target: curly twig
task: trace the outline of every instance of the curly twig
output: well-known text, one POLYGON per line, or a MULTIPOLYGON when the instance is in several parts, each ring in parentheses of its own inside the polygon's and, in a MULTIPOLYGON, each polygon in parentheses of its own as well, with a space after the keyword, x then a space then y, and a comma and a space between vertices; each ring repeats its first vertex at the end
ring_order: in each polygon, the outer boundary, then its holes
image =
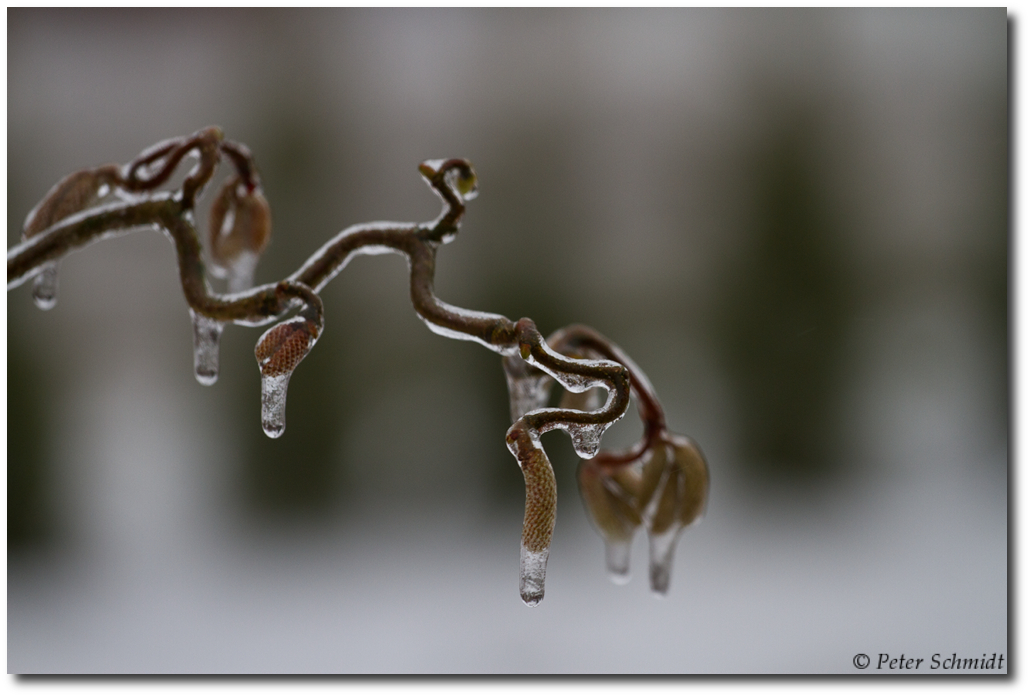
POLYGON ((198 381, 210 385, 217 379, 219 338, 226 323, 260 326, 297 310, 297 316, 280 322, 262 335, 255 349, 262 380, 262 427, 270 437, 279 437, 285 429, 285 399, 290 375, 316 343, 325 323, 319 291, 358 254, 398 253, 408 258, 411 297, 415 311, 431 330, 446 337, 475 341, 501 355, 511 391, 513 422, 505 440, 524 473, 527 493, 522 545, 520 592, 525 603, 535 606, 543 596, 546 561, 556 515, 555 475, 539 440, 543 432, 566 430, 583 462, 580 475, 582 495, 606 539, 620 541, 645 517, 653 539, 698 517, 707 491, 707 471, 700 453, 684 438, 667 433, 660 405, 644 374, 616 347, 588 327, 568 327, 545 341, 530 318, 514 322, 503 316, 457 308, 437 299, 433 288, 436 249, 456 238, 467 201, 476 195, 477 176, 468 160, 426 160, 418 169, 444 206, 439 218, 429 223, 374 223, 349 227, 327 242, 295 272, 280 282, 251 288, 254 267, 270 236, 270 215, 253 159, 247 147, 225 140, 219 128, 207 128, 190 136, 158 143, 123 167, 111 165, 72 174, 57 185, 26 219, 22 243, 8 251, 8 289, 34 278, 35 303, 46 310, 56 302, 57 263, 64 256, 94 241, 141 226, 163 229, 175 246, 182 288, 194 321, 195 370, 198 381), (192 221, 195 202, 225 154, 237 172, 222 188, 212 206, 208 245, 213 271, 229 278, 229 294, 214 294, 208 285, 201 245, 192 221), (641 444, 623 453, 598 452, 603 432, 627 412, 631 393, 637 397, 646 429, 641 444), (544 408, 548 381, 557 380, 569 393, 588 394, 595 386, 607 390, 607 401, 597 409, 567 399, 558 408, 544 408), (158 192, 188 154, 198 161, 174 192, 158 192), (125 199, 118 203, 99 205, 112 191, 125 199))

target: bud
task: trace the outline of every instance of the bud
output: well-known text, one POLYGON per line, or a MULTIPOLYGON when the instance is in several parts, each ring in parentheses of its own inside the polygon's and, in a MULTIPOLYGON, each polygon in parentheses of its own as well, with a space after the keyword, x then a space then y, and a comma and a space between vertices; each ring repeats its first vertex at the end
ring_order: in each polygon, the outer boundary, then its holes
POLYGON ((45 198, 29 213, 24 224, 23 238, 28 239, 66 218, 85 209, 104 194, 104 189, 112 185, 117 180, 117 168, 112 165, 104 167, 76 172, 66 177, 52 187, 45 198))
POLYGON ((650 553, 650 579, 652 591, 663 596, 668 590, 676 541, 682 529, 699 518, 704 508, 708 490, 708 471, 704 458, 697 446, 688 438, 676 435, 665 435, 659 450, 668 455, 660 483, 648 508, 647 525, 650 553))
POLYGON ((277 438, 284 434, 286 399, 288 385, 294 369, 310 351, 317 340, 319 332, 317 325, 301 316, 279 324, 264 333, 255 348, 255 353, 261 374, 262 406, 262 428, 268 437, 277 438))
MULTIPOLYGON (((118 168, 113 164, 95 169, 80 171, 67 176, 50 189, 47 195, 28 215, 23 227, 23 239, 28 239, 40 233, 66 218, 85 209, 106 194, 106 190, 118 180, 118 168)), ((33 299, 39 309, 48 310, 56 305, 58 279, 58 261, 43 263, 33 282, 33 299)))
POLYGON ((476 173, 472 169, 470 165, 452 170, 453 174, 448 172, 449 182, 458 192, 465 201, 473 200, 478 194, 478 181, 476 173))
POLYGON ((211 205, 208 234, 211 260, 218 275, 230 277, 230 291, 236 292, 247 289, 252 285, 253 274, 259 257, 269 242, 271 230, 271 217, 269 205, 258 188, 248 190, 238 177, 234 177, 224 185, 211 205))
POLYGON ((611 478, 585 460, 579 467, 578 477, 581 496, 593 522, 606 540, 630 540, 641 522, 640 513, 627 501, 614 493, 609 487, 615 488, 611 478))
POLYGON ((709 485, 709 475, 706 461, 698 446, 691 439, 681 436, 675 436, 671 439, 674 457, 680 473, 680 499, 678 511, 678 519, 681 525, 686 526, 700 519, 706 504, 709 485))
POLYGON ((661 534, 669 530, 677 521, 677 514, 679 510, 679 474, 674 462, 670 462, 663 482, 655 496, 653 507, 649 522, 648 529, 651 534, 661 534))
POLYGON ((455 159, 445 160, 435 159, 425 161, 419 165, 419 170, 423 177, 430 181, 442 173, 446 182, 459 196, 462 200, 467 201, 474 199, 478 194, 478 178, 470 162, 463 159, 455 159))
POLYGON ((255 353, 262 376, 277 377, 291 373, 309 352, 318 337, 319 331, 314 323, 301 317, 297 317, 279 324, 265 332, 260 339, 255 349, 255 353))
POLYGON ((641 508, 646 508, 655 495, 667 466, 668 460, 668 449, 666 444, 663 440, 659 440, 642 456, 643 463, 638 480, 638 484, 634 490, 641 508))
POLYGON ((664 479, 654 496, 648 529, 655 534, 660 534, 674 527, 678 528, 691 524, 700 518, 705 506, 708 490, 708 470, 703 454, 692 440, 684 436, 672 435, 658 450, 669 457, 665 465, 664 479))

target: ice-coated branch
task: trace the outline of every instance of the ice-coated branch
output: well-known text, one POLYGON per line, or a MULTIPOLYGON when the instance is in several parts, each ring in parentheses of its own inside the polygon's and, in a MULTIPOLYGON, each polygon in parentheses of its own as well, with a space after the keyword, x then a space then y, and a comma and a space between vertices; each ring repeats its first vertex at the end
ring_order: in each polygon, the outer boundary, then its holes
POLYGON ((636 528, 644 522, 649 539, 651 589, 659 595, 667 594, 675 543, 682 529, 700 519, 705 507, 709 483, 707 463, 700 449, 692 439, 668 431, 663 410, 654 389, 644 372, 617 346, 588 326, 575 325, 551 334, 547 342, 558 350, 576 355, 599 356, 618 362, 627 368, 644 432, 638 443, 621 452, 605 451, 581 462, 579 473, 581 495, 597 527, 605 539, 607 563, 610 575, 617 582, 628 580, 630 545, 636 528))
POLYGON ((213 127, 150 147, 125 166, 108 165, 72 174, 57 184, 27 217, 21 243, 8 251, 8 289, 34 279, 33 297, 39 308, 48 309, 56 303, 58 263, 64 256, 95 241, 140 228, 159 228, 170 238, 176 250, 181 284, 194 324, 195 375, 203 385, 217 381, 219 339, 226 323, 257 326, 282 319, 259 338, 255 351, 262 380, 262 428, 272 438, 284 433, 286 393, 291 374, 317 341, 325 324, 320 291, 358 254, 398 253, 406 257, 410 272, 410 296, 415 311, 431 330, 445 337, 475 341, 501 355, 510 391, 513 423, 505 439, 521 468, 526 482, 526 506, 521 549, 520 592, 525 604, 535 605, 543 598, 547 557, 556 517, 557 494, 553 470, 539 439, 543 432, 565 430, 582 461, 579 478, 582 497, 607 543, 609 566, 614 575, 625 575, 632 532, 644 521, 651 539, 653 589, 666 591, 673 544, 680 529, 700 516, 707 493, 707 466, 693 441, 667 432, 661 407, 647 378, 616 346, 589 328, 574 325, 545 340, 528 317, 514 322, 503 316, 463 309, 445 303, 434 295, 436 251, 457 236, 467 201, 477 194, 477 177, 470 163, 463 159, 429 160, 418 166, 422 176, 444 205, 440 217, 429 223, 372 223, 348 227, 322 246, 297 271, 277 283, 251 287, 257 262, 270 237, 271 217, 253 158, 245 146, 225 140, 220 129, 213 127), (236 171, 222 186, 211 207, 206 253, 213 274, 228 279, 229 294, 214 293, 208 284, 203 249, 193 222, 195 203, 224 156, 236 171), (646 430, 640 443, 624 452, 599 451, 602 433, 625 414, 634 395, 646 430), (197 161, 177 188, 161 191, 187 156, 197 161), (555 380, 567 391, 559 407, 546 408, 549 384, 555 380), (608 393, 603 404, 595 404, 596 387, 608 393))

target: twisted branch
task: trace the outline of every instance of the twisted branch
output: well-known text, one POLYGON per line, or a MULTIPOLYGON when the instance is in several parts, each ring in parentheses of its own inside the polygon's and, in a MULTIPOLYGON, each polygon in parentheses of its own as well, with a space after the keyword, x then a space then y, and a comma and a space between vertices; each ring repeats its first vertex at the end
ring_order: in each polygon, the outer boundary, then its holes
POLYGON ((183 291, 195 325, 195 376, 205 385, 217 380, 219 338, 226 323, 261 326, 296 311, 263 334, 255 349, 262 380, 262 427, 270 437, 279 437, 285 429, 285 399, 290 375, 316 343, 325 323, 320 292, 357 254, 399 253, 409 261, 411 301, 417 314, 433 332, 451 338, 475 341, 501 355, 511 391, 513 422, 505 441, 524 473, 527 495, 522 540, 520 593, 530 606, 542 600, 547 557, 555 520, 557 497, 553 469, 539 441, 543 432, 565 430, 581 458, 581 492, 603 536, 622 542, 643 517, 657 524, 659 534, 697 518, 707 490, 707 472, 699 450, 689 477, 654 454, 677 448, 686 453, 685 440, 667 433, 661 407, 645 375, 616 347, 591 329, 576 326, 561 330, 545 341, 530 318, 514 322, 503 316, 454 307, 436 297, 433 286, 437 248, 456 238, 467 202, 476 195, 477 177, 468 160, 426 160, 418 171, 444 204, 440 217, 429 223, 371 223, 349 227, 327 242, 295 272, 280 282, 251 288, 254 267, 270 236, 270 216, 253 159, 247 147, 225 140, 219 128, 207 128, 190 136, 158 143, 123 167, 109 165, 72 174, 53 188, 26 220, 22 243, 8 250, 8 289, 34 278, 34 300, 44 310, 56 303, 57 262, 67 254, 100 239, 142 227, 156 227, 167 234, 175 247, 183 291), (201 244, 192 220, 196 200, 225 155, 235 170, 212 205, 208 248, 213 271, 229 278, 229 294, 214 293, 208 284, 201 244), (646 428, 642 443, 622 453, 599 452, 601 435, 628 410, 631 392, 637 399, 646 428), (568 398, 558 408, 546 408, 547 386, 554 379, 569 393, 584 395, 599 387, 608 392, 605 404, 592 408, 568 398), (160 192, 187 155, 198 160, 177 190, 160 192), (114 193, 120 202, 101 204, 114 193))

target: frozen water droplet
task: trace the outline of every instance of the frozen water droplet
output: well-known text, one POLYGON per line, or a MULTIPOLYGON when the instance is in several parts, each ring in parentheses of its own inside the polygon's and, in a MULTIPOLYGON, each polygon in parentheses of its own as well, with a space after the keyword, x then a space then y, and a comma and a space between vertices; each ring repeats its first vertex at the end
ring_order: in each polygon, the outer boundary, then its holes
POLYGON ((34 277, 32 294, 35 305, 42 310, 50 310, 56 305, 57 299, 58 273, 58 262, 54 261, 41 265, 42 271, 34 277))
POLYGON ((649 535, 650 559, 650 583, 653 593, 660 596, 666 595, 668 591, 676 541, 681 528, 676 525, 661 533, 649 535))
POLYGON ((195 312, 191 308, 194 332, 194 357, 195 377, 201 385, 212 385, 217 381, 219 366, 219 348, 220 338, 225 324, 195 312))
POLYGON ((600 440, 606 428, 609 424, 605 423, 591 424, 582 424, 570 423, 563 426, 571 438, 574 449, 579 457, 583 459, 593 458, 597 453, 600 447, 600 440))
POLYGON ((524 603, 529 607, 537 606, 544 596, 544 590, 546 567, 549 552, 548 548, 538 552, 529 551, 524 544, 521 548, 520 571, 520 594, 524 603))
POLYGON ((630 572, 629 567, 632 538, 627 539, 605 539, 606 564, 609 577, 615 584, 624 585, 630 581, 630 572))
POLYGON ((261 381, 262 389, 262 427, 267 436, 271 438, 279 438, 285 430, 285 412, 287 388, 292 371, 281 375, 273 376, 262 375, 261 381))

